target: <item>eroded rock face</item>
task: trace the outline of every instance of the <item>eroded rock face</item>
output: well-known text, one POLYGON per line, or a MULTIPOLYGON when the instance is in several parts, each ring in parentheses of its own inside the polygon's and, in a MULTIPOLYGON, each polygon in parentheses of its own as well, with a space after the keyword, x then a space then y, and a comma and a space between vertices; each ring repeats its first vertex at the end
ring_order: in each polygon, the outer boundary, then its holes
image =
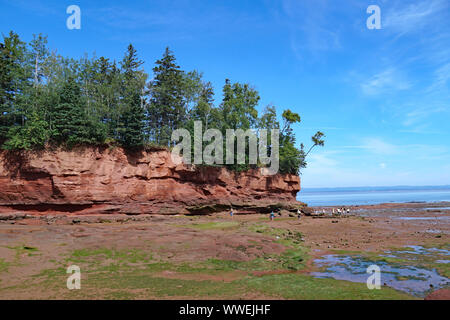
POLYGON ((4 151, 0 152, 0 212, 22 211, 34 213, 54 211, 59 212, 75 212, 83 214, 106 213, 145 214, 174 214, 207 213, 227 209, 232 205, 245 211, 258 211, 266 209, 268 205, 288 207, 292 208, 301 204, 296 201, 296 195, 300 188, 300 178, 294 175, 285 175, 265 176, 257 169, 241 173, 230 172, 224 168, 214 167, 197 167, 173 163, 170 152, 163 150, 133 153, 126 153, 121 148, 107 149, 90 148, 81 150, 65 151, 46 151, 24 154, 16 154, 4 151))

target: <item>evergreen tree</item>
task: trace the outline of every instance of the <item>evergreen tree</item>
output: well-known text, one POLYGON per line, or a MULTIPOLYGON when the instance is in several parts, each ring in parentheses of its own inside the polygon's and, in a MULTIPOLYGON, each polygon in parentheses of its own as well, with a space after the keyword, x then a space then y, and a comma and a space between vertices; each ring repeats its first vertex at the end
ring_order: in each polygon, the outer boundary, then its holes
POLYGON ((127 148, 137 148, 143 145, 144 141, 144 124, 145 114, 144 105, 145 103, 143 95, 145 86, 146 75, 143 71, 139 69, 144 62, 138 59, 136 51, 131 44, 127 47, 127 51, 121 63, 123 79, 123 96, 118 125, 118 138, 120 143, 127 148))
POLYGON ((11 97, 10 89, 12 80, 11 79, 11 75, 9 71, 10 67, 10 62, 8 58, 5 46, 3 43, 0 43, 0 145, 6 140, 7 134, 9 129, 12 124, 12 119, 11 114, 12 108, 10 103, 11 97))
MULTIPOLYGON (((130 43, 119 67, 104 56, 99 58, 86 56, 77 60, 58 55, 47 48, 47 37, 40 34, 34 36, 28 47, 12 30, 0 44, 0 144, 3 148, 16 150, 44 148, 48 143, 70 147, 77 145, 89 145, 117 141, 127 149, 140 149, 147 141, 163 146, 171 146, 170 140, 172 131, 182 127, 193 133, 195 121, 201 121, 205 131, 211 128, 220 129, 225 137, 227 129, 257 130, 264 129, 280 129, 275 107, 268 105, 259 119, 256 107, 260 99, 258 92, 246 84, 226 82, 223 88, 223 101, 218 107, 214 106, 214 93, 211 83, 203 81, 201 73, 197 71, 185 72, 180 69, 172 52, 167 47, 162 58, 155 63, 153 80, 147 85, 147 75, 142 68, 143 62, 139 59, 135 49, 130 43)), ((306 165, 305 158, 315 147, 324 145, 324 134, 319 131, 312 138, 313 144, 305 154, 303 143, 297 149, 293 125, 300 122, 300 115, 286 109, 282 115, 283 121, 280 134, 280 172, 297 174, 306 165)), ((248 161, 242 166, 235 162, 227 168, 239 171, 249 169, 248 161)), ((272 143, 269 133, 267 146, 270 153, 272 143)), ((248 160, 248 145, 245 158, 248 160)))
POLYGON ((167 47, 161 60, 156 61, 156 65, 153 69, 154 73, 154 78, 149 87, 151 95, 150 103, 148 106, 149 123, 151 140, 160 145, 168 146, 170 141, 171 133, 174 129, 181 127, 186 118, 186 110, 185 101, 183 98, 183 91, 185 84, 183 77, 183 73, 180 68, 176 63, 175 56, 167 47))
POLYGON ((128 95, 126 99, 125 107, 120 116, 119 123, 119 142, 126 148, 131 149, 135 149, 143 146, 144 140, 144 117, 145 119, 144 109, 142 108, 139 94, 135 93, 132 95, 128 95))
POLYGON ((99 132, 96 129, 96 124, 87 116, 83 106, 81 95, 81 87, 72 76, 67 81, 63 86, 59 92, 60 100, 54 109, 52 117, 54 128, 52 134, 53 141, 54 141, 58 144, 64 144, 70 147, 77 145, 101 143, 105 137, 99 132))
POLYGON ((11 31, 9 36, 4 36, 3 42, 0 46, 0 136, 0 143, 4 142, 8 136, 8 132, 11 127, 15 125, 24 125, 26 117, 27 101, 27 97, 26 92, 29 85, 30 73, 26 66, 26 44, 20 40, 18 35, 11 31))

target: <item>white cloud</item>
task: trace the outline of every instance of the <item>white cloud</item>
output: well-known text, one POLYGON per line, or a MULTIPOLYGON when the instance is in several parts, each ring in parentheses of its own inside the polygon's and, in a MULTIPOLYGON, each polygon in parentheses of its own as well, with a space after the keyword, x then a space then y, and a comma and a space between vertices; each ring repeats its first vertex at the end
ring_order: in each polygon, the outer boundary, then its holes
POLYGON ((393 7, 387 12, 382 24, 384 29, 389 29, 402 34, 412 32, 416 32, 420 28, 427 27, 436 23, 437 15, 445 10, 448 4, 445 0, 425 0, 406 5, 404 1, 400 1, 397 6, 393 7))
POLYGON ((437 113, 445 112, 446 110, 445 108, 441 107, 421 107, 407 113, 406 113, 404 122, 403 123, 404 126, 414 126, 424 122, 424 120, 431 115, 437 113))
POLYGON ((341 148, 348 149, 364 149, 372 153, 377 154, 393 154, 398 153, 398 151, 399 147, 393 144, 386 142, 379 138, 366 138, 362 139, 362 144, 358 145, 350 146, 344 146, 341 148))
POLYGON ((337 50, 342 49, 341 38, 342 29, 333 18, 342 8, 334 3, 326 0, 317 0, 313 2, 292 0, 283 0, 281 3, 280 13, 277 17, 282 24, 286 25, 289 30, 291 48, 298 59, 304 59, 306 54, 315 56, 315 54, 322 52, 337 50))
POLYGON ((372 77, 361 84, 361 88, 363 92, 368 95, 376 95, 393 91, 407 90, 411 87, 411 83, 401 74, 396 69, 392 68, 387 69, 372 76, 372 77))
POLYGON ((450 158, 449 147, 441 145, 430 145, 420 144, 396 145, 386 142, 379 138, 367 138, 363 144, 356 146, 346 147, 352 149, 359 149, 357 152, 343 149, 337 151, 327 150, 319 150, 308 158, 308 167, 302 170, 302 187, 339 187, 362 186, 384 186, 407 185, 439 185, 448 184, 450 178, 449 162, 450 158))
MULTIPOLYGON (((374 137, 370 137, 366 138, 363 138, 360 140, 362 143, 358 145, 348 146, 342 146, 343 150, 348 149, 358 149, 365 150, 370 153, 376 155, 395 157, 404 156, 413 157, 417 159, 425 155, 433 155, 434 157, 443 156, 449 156, 448 152, 449 148, 444 145, 416 144, 394 144, 386 141, 380 138, 374 137)), ((360 154, 365 154, 362 150, 360 154)))
POLYGON ((368 139, 364 139, 364 143, 361 147, 368 150, 369 151, 376 154, 394 154, 398 152, 398 146, 388 143, 378 138, 366 138, 368 139))
POLYGON ((304 169, 301 179, 303 187, 340 187, 363 186, 377 186, 405 184, 415 177, 414 173, 405 170, 401 172, 390 171, 381 169, 378 165, 368 166, 356 166, 352 163, 349 163, 344 159, 345 153, 335 153, 325 151, 311 156, 308 160, 308 167, 304 169))
POLYGON ((430 87, 427 90, 427 92, 434 93, 448 90, 447 85, 449 83, 450 79, 450 62, 439 67, 434 73, 434 80, 430 87))

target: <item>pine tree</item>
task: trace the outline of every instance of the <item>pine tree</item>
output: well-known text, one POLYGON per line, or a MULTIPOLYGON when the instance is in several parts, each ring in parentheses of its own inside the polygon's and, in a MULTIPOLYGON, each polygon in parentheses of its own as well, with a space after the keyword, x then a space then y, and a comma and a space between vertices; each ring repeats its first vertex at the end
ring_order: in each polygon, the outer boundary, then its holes
POLYGON ((0 145, 6 140, 8 131, 11 125, 12 125, 11 112, 12 111, 10 103, 11 96, 10 92, 11 82, 11 75, 9 71, 10 64, 4 44, 0 42, 0 145))
POLYGON ((53 114, 52 116, 54 128, 52 134, 53 140, 58 144, 63 144, 71 147, 76 145, 93 144, 101 142, 101 138, 96 134, 95 125, 87 116, 83 106, 81 95, 81 87, 72 76, 68 79, 59 92, 60 97, 60 101, 53 110, 53 114))
POLYGON ((145 85, 146 75, 143 71, 139 69, 144 62, 138 59, 136 51, 131 44, 127 47, 127 52, 121 63, 121 66, 123 78, 123 97, 117 130, 119 142, 126 148, 138 148, 142 146, 144 142, 144 126, 145 112, 144 107, 143 92, 145 85))
MULTIPOLYGON (((44 148, 48 142, 69 147, 77 145, 89 145, 117 141, 126 149, 140 149, 147 141, 168 147, 173 129, 184 128, 193 133, 194 121, 202 121, 204 131, 211 128, 220 129, 225 137, 227 129, 279 129, 275 107, 268 106, 260 119, 256 108, 260 98, 258 92, 246 84, 226 82, 223 88, 223 101, 218 107, 214 106, 214 92, 210 83, 202 81, 202 74, 197 71, 185 72, 180 69, 172 52, 167 47, 162 58, 155 63, 153 80, 146 87, 147 75, 142 68, 143 62, 139 59, 135 48, 130 44, 119 66, 105 58, 85 57, 77 60, 63 57, 47 50, 47 38, 42 35, 35 36, 28 46, 20 40, 18 35, 11 31, 0 44, 0 144, 3 148, 16 150, 44 148)), ((319 131, 312 138, 312 144, 306 153, 302 144, 298 149, 292 126, 300 121, 300 116, 287 109, 282 115, 283 122, 280 135, 280 172, 297 174, 306 165, 305 158, 315 147, 324 145, 324 134, 319 131)), ((239 171, 249 169, 248 164, 239 164, 235 162, 227 168, 239 171)), ((267 146, 270 153, 272 142, 268 136, 267 146)))
POLYGON ((0 143, 4 142, 8 136, 8 132, 11 127, 15 125, 19 125, 23 126, 25 123, 27 104, 26 92, 29 85, 30 74, 26 62, 26 44, 20 40, 18 35, 11 31, 7 37, 4 37, 3 42, 0 46, 0 126, 0 143))
POLYGON ((150 85, 151 100, 148 109, 150 131, 152 140, 158 144, 168 146, 170 142, 171 132, 175 129, 181 127, 186 118, 186 110, 185 101, 183 98, 183 89, 185 84, 183 78, 183 73, 180 68, 176 63, 175 55, 167 47, 161 60, 156 61, 156 65, 153 69, 154 73, 154 78, 150 85))
POLYGON ((119 141, 124 148, 132 149, 136 149, 143 146, 144 140, 144 119, 145 117, 143 108, 141 107, 141 103, 139 94, 135 93, 127 96, 125 103, 125 107, 120 116, 118 130, 119 137, 119 141))

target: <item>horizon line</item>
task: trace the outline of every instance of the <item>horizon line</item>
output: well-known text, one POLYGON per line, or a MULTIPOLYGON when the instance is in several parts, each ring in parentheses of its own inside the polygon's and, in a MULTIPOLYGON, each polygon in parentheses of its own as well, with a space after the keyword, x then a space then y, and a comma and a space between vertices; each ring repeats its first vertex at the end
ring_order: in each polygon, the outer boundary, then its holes
POLYGON ((302 187, 300 191, 299 192, 306 189, 308 190, 327 189, 331 190, 332 189, 336 190, 337 189, 352 189, 357 188, 364 189, 362 188, 368 189, 373 188, 371 189, 380 188, 450 188, 450 184, 445 184, 447 185, 396 185, 388 186, 390 185, 376 186, 356 186, 336 187, 302 187))

